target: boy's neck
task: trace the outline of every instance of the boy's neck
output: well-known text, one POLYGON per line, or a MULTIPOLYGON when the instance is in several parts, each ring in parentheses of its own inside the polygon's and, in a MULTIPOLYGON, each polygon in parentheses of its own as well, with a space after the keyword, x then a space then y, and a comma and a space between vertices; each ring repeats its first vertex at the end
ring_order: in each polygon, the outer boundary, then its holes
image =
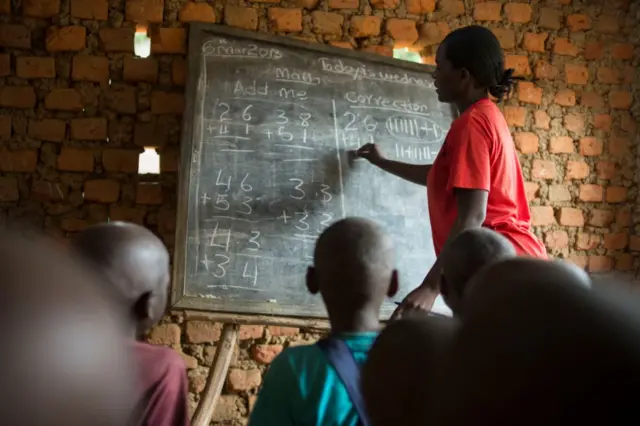
POLYGON ((363 310, 351 315, 339 315, 335 314, 330 316, 331 330, 331 334, 357 333, 372 332, 376 332, 380 330, 380 325, 378 312, 380 310, 375 310, 363 310))

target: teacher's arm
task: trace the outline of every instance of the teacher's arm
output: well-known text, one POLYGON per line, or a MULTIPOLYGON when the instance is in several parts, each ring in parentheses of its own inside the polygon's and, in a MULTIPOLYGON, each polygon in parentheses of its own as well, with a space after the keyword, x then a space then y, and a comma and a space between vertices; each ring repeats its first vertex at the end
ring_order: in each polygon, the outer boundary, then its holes
POLYGON ((369 162, 394 175, 408 181, 419 185, 426 186, 427 182, 427 178, 431 165, 416 165, 390 160, 384 157, 381 153, 377 145, 373 144, 366 144, 355 152, 355 156, 367 159, 369 162))
POLYGON ((420 286, 411 292, 393 314, 392 319, 400 317, 404 311, 413 309, 426 310, 430 310, 436 298, 440 292, 440 282, 442 267, 442 259, 446 256, 452 241, 456 238, 458 234, 467 229, 481 227, 486 217, 486 212, 488 196, 488 191, 480 189, 470 189, 454 188, 458 214, 447 240, 439 256, 420 286))

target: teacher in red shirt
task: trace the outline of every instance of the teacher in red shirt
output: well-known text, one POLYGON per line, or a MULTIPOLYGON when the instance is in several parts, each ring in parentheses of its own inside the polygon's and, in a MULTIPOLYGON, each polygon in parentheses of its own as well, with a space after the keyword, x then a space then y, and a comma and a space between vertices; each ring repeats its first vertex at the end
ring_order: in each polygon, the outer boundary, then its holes
POLYGON ((456 105, 461 115, 453 123, 444 143, 433 165, 414 165, 385 159, 375 144, 366 145, 357 150, 357 155, 386 171, 414 183, 427 186, 427 195, 434 246, 438 258, 420 286, 409 294, 398 309, 396 315, 407 309, 430 310, 438 294, 441 269, 440 256, 447 248, 447 243, 463 230, 478 227, 487 227, 503 235, 513 244, 518 254, 541 258, 547 258, 544 246, 531 231, 530 212, 525 193, 523 176, 512 137, 505 119, 498 107, 489 98, 489 94, 500 100, 511 92, 514 84, 513 70, 504 68, 504 56, 498 40, 489 29, 478 26, 469 26, 451 32, 439 47, 436 57, 435 85, 439 101, 456 105))

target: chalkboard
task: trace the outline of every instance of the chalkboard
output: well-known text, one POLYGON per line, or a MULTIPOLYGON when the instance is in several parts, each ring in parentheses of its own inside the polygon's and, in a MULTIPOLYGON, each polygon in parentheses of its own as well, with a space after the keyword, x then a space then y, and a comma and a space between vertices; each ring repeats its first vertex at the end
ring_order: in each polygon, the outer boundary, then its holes
MULTIPOLYGON (((174 306, 218 312, 308 317, 326 317, 321 297, 308 294, 304 281, 317 237, 330 223, 347 216, 367 217, 381 224, 394 237, 402 290, 397 300, 419 284, 435 260, 427 207, 426 188, 402 180, 384 172, 362 160, 353 161, 347 153, 371 141, 379 144, 387 157, 413 163, 432 163, 456 114, 450 106, 438 103, 429 66, 302 42, 294 39, 247 32, 214 25, 194 24, 190 32, 187 106, 184 121, 173 300, 174 306)), ((396 306, 391 301, 382 308, 387 317, 396 306)))

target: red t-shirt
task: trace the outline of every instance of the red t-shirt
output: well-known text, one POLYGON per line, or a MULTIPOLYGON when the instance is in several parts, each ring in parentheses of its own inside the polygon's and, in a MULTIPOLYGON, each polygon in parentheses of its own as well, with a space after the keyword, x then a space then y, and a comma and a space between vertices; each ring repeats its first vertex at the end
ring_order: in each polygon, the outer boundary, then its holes
POLYGON ((175 351, 164 347, 152 345, 141 342, 131 342, 132 347, 139 373, 139 394, 137 405, 135 424, 141 426, 189 426, 188 412, 186 368, 182 359, 175 351))
POLYGON ((448 238, 457 216, 457 204, 453 188, 487 190, 488 194, 486 217, 483 226, 496 231, 511 241, 519 255, 526 255, 541 258, 547 258, 545 247, 530 230, 530 212, 526 196, 522 174, 514 143, 505 119, 498 107, 488 99, 483 99, 468 108, 453 124, 427 178, 428 204, 435 251, 438 256, 448 238))

